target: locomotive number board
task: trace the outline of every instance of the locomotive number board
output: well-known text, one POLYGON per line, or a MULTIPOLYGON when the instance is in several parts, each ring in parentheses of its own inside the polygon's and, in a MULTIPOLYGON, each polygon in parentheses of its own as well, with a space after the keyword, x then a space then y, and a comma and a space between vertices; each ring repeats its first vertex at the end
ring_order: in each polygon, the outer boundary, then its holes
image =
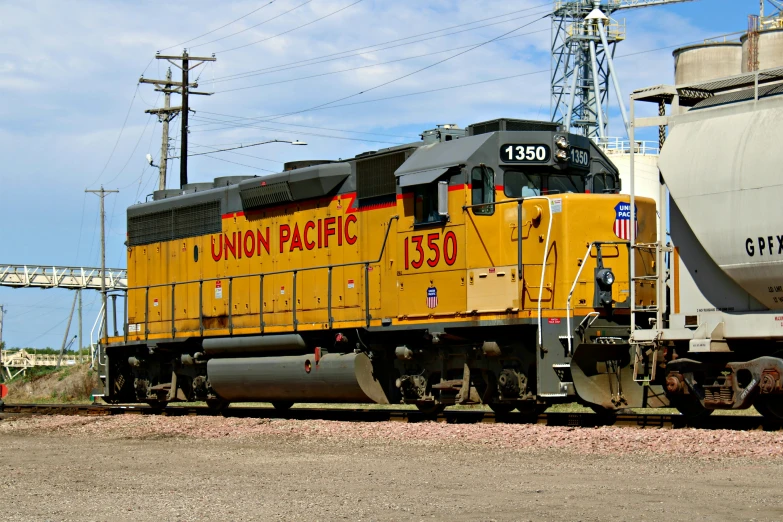
POLYGON ((590 163, 590 157, 589 150, 576 147, 571 147, 570 152, 570 164, 580 167, 588 167, 590 163))
POLYGON ((551 150, 549 146, 541 144, 504 144, 500 150, 500 157, 502 162, 509 163, 545 163, 549 161, 551 157, 551 150))

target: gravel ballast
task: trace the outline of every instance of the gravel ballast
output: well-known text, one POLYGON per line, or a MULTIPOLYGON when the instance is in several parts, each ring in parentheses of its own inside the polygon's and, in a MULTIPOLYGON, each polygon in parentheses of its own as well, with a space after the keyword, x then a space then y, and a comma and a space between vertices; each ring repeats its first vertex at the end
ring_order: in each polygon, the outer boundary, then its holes
POLYGON ((57 434, 109 438, 155 439, 160 438, 185 438, 242 440, 276 437, 291 438, 303 441, 384 441, 426 446, 463 444, 514 450, 558 449, 580 454, 605 454, 644 453, 677 456, 783 458, 783 432, 683 429, 646 429, 621 427, 579 428, 516 424, 468 424, 381 422, 358 422, 207 417, 182 417, 119 415, 106 417, 42 416, 0 423, 0 434, 57 434))
POLYGON ((779 484, 783 481, 783 435, 773 432, 749 432, 615 428, 576 429, 533 425, 349 422, 125 415, 112 417, 33 417, 0 422, 0 494, 3 500, 3 520, 136 520, 692 520, 782 520, 783 508, 779 484))

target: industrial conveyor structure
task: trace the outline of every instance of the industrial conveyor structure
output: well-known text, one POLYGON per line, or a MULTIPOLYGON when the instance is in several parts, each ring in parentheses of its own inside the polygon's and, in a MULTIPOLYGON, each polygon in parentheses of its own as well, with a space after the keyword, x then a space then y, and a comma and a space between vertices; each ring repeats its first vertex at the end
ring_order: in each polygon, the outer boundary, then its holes
MULTIPOLYGON (((107 292, 127 289, 127 269, 107 268, 102 278, 102 268, 11 264, 0 264, 0 286, 16 288, 38 288, 42 289, 59 288, 79 291, 84 290, 102 290, 102 279, 107 292)), ((97 357, 97 338, 96 332, 106 311, 102 307, 90 335, 91 356, 86 356, 65 354, 61 356, 48 354, 37 354, 22 350, 15 351, 3 350, 0 354, 0 371, 4 371, 9 380, 33 367, 53 367, 61 365, 67 366, 92 361, 97 357)), ((114 325, 115 333, 117 328, 115 303, 115 318, 114 325)), ((0 333, 2 332, 0 318, 0 333)))
MULTIPOLYGON (((101 290, 101 268, 30 265, 0 264, 0 286, 20 288, 24 287, 47 288, 84 289, 101 290)), ((126 269, 106 268, 105 286, 106 290, 118 290, 127 288, 127 273, 126 269)))

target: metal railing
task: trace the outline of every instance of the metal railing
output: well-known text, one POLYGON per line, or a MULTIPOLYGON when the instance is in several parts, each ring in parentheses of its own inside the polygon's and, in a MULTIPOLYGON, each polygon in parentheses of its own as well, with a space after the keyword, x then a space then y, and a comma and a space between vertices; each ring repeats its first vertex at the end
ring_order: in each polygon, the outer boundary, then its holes
POLYGON ((129 333, 127 309, 128 297, 129 292, 134 291, 145 290, 144 340, 149 339, 149 297, 150 289, 157 288, 170 288, 171 307, 171 337, 176 338, 176 310, 175 293, 177 286, 199 284, 199 334, 203 335, 205 329, 203 307, 203 283, 228 280, 228 326, 229 335, 233 335, 234 326, 233 321, 233 280, 252 278, 258 278, 260 291, 259 326, 262 334, 266 327, 264 319, 264 281, 266 277, 279 275, 292 274, 293 280, 293 296, 291 308, 293 330, 298 331, 297 309, 296 302, 298 273, 320 270, 327 270, 328 275, 327 304, 327 323, 331 329, 335 320, 332 315, 332 275, 333 269, 357 266, 364 266, 364 296, 365 320, 368 328, 372 319, 370 308, 369 277, 370 266, 381 262, 385 251, 392 223, 400 218, 396 215, 389 219, 380 252, 377 259, 373 260, 281 270, 277 271, 209 278, 178 282, 130 287, 122 290, 125 294, 124 329, 124 339, 127 343, 129 333))
MULTIPOLYGON (((631 148, 629 140, 618 137, 607 137, 596 141, 596 145, 609 155, 614 154, 629 154, 631 148)), ((634 140, 634 153, 645 155, 658 155, 660 151, 658 142, 649 140, 634 140)))
MULTIPOLYGON (((100 352, 99 341, 96 339, 100 339, 103 321, 103 316, 105 312, 105 306, 102 304, 97 317, 91 330, 90 335, 91 359, 93 367, 102 367, 103 363, 100 359, 100 352), (97 338, 95 336, 96 327, 98 330, 98 334, 97 338)), ((125 330, 127 333, 127 324, 125 330)))

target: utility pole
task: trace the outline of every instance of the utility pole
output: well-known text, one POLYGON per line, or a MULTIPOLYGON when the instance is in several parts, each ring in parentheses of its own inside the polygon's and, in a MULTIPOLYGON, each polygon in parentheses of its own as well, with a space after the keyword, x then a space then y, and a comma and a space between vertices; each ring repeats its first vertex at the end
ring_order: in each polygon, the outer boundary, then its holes
POLYGON ((80 288, 76 290, 78 293, 78 329, 79 349, 78 353, 81 359, 82 352, 83 346, 83 330, 82 311, 82 289, 80 288))
MULTIPOLYGON (((157 85, 157 90, 165 94, 178 93, 182 96, 182 103, 180 107, 147 110, 146 113, 162 115, 167 118, 169 114, 178 112, 182 113, 180 168, 180 188, 188 183, 187 162, 188 134, 189 95, 211 95, 212 93, 192 91, 191 88, 199 87, 197 83, 189 83, 189 72, 205 62, 216 61, 215 56, 209 57, 195 57, 189 56, 185 48, 181 56, 165 55, 156 54, 156 59, 165 59, 182 71, 182 82, 173 82, 169 74, 166 80, 153 80, 140 78, 139 82, 157 85), (191 61, 196 63, 191 65, 191 61)), ((162 149, 161 164, 163 166, 166 157, 162 149)))
POLYGON ((101 233, 101 288, 102 302, 104 311, 103 320, 103 338, 104 346, 108 345, 108 323, 107 319, 108 315, 107 298, 106 285, 105 287, 106 278, 105 255, 105 208, 104 201, 107 194, 120 192, 117 190, 105 190, 102 185, 100 190, 84 190, 87 192, 95 194, 100 197, 100 211, 101 233))
MULTIPOLYGON (((0 347, 2 347, 3 327, 3 319, 5 310, 4 305, 0 305, 0 347)), ((1 362, 1 357, 0 360, 1 362)))
POLYGON ((166 188, 167 168, 169 137, 169 122, 172 121, 181 110, 181 107, 170 107, 170 99, 171 93, 179 93, 179 87, 173 88, 171 69, 168 68, 165 83, 158 83, 158 80, 149 80, 141 78, 139 83, 152 83, 157 86, 155 90, 164 93, 164 107, 161 109, 149 109, 144 113, 157 114, 159 120, 162 124, 162 138, 161 151, 159 163, 159 190, 163 190, 166 188))
POLYGON ((76 305, 77 299, 77 294, 75 294, 73 302, 70 311, 62 344, 57 361, 56 365, 56 369, 60 368, 67 342, 74 311, 76 305))

